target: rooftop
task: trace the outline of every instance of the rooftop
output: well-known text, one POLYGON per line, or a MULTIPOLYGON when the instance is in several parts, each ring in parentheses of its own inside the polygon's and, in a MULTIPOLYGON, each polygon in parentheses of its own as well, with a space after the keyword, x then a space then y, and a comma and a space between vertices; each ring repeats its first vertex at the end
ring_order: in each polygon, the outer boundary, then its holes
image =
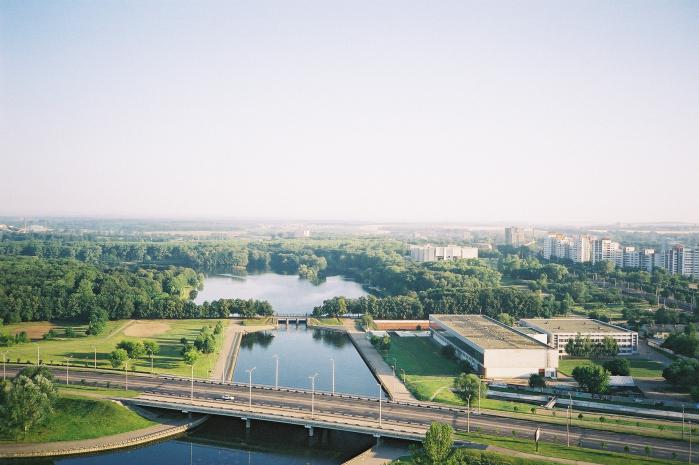
POLYGON ((628 332, 628 330, 598 320, 583 318, 554 318, 550 319, 540 318, 535 319, 523 319, 522 321, 539 328, 547 332, 556 333, 571 333, 575 334, 598 333, 613 333, 628 332))
POLYGON ((517 332, 511 328, 492 319, 479 315, 452 315, 436 314, 429 316, 435 318, 454 331, 483 349, 540 349, 546 347, 546 345, 538 341, 517 332))

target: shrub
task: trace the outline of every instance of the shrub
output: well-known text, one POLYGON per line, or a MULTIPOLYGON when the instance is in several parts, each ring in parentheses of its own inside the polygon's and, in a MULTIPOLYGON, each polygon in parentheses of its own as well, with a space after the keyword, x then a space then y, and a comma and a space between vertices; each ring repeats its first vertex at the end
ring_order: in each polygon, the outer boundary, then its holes
POLYGON ((76 336, 76 334, 74 328, 70 327, 66 327, 64 330, 64 334, 66 338, 67 337, 72 338, 76 336))

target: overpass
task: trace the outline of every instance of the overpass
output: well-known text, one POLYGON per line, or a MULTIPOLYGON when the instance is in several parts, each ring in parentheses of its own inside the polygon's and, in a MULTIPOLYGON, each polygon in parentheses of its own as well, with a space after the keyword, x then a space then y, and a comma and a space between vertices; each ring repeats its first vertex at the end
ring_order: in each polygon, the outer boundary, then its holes
MULTIPOLYGON (((141 396, 122 400, 140 406, 239 418, 249 426, 254 421, 268 421, 303 426, 312 434, 316 427, 370 434, 376 437, 387 437, 405 439, 422 439, 429 425, 435 421, 450 424, 456 431, 464 433, 477 431, 487 434, 512 437, 513 431, 518 437, 532 438, 536 429, 541 428, 541 441, 566 445, 568 435, 566 425, 541 422, 522 415, 511 417, 505 412, 490 412, 478 415, 474 411, 427 402, 409 402, 389 401, 359 396, 321 392, 237 383, 222 383, 217 381, 146 375, 129 375, 129 389, 141 391, 141 396)), ((603 449, 624 453, 627 446, 630 453, 646 456, 646 446, 650 447, 653 458, 688 460, 688 442, 680 440, 679 432, 676 439, 643 436, 629 432, 602 431, 598 429, 574 426, 569 431, 571 445, 579 445, 593 449, 603 449)), ((124 384, 125 376, 119 372, 76 369, 71 368, 71 380, 114 386, 124 384)), ((52 369, 59 380, 65 379, 65 369, 58 367, 52 369)), ((19 366, 8 366, 8 374, 18 371, 19 366)))

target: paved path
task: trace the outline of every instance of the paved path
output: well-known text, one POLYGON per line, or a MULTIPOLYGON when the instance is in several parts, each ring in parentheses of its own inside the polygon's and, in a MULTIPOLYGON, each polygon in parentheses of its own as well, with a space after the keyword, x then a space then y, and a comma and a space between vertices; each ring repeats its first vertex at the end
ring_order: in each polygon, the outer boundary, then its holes
POLYGON ((101 452, 107 450, 133 446, 181 434, 189 429, 197 426, 209 417, 198 415, 192 420, 185 418, 176 418, 161 416, 154 418, 159 424, 133 431, 119 434, 84 440, 50 442, 40 443, 4 443, 0 445, 0 458, 37 457, 42 457, 81 454, 93 452, 101 452))
POLYGON ((241 341, 243 336, 248 333, 276 329, 275 325, 243 326, 241 321, 233 320, 226 328, 224 332, 224 340, 222 345, 222 349, 218 357, 214 368, 210 377, 210 379, 218 381, 226 381, 231 380, 236 363, 241 341))
POLYGON ((343 325, 360 354, 374 374, 379 380, 392 399, 398 401, 412 401, 416 400, 399 379, 393 374, 393 370, 385 361, 366 336, 366 333, 355 328, 355 320, 343 319, 343 325))

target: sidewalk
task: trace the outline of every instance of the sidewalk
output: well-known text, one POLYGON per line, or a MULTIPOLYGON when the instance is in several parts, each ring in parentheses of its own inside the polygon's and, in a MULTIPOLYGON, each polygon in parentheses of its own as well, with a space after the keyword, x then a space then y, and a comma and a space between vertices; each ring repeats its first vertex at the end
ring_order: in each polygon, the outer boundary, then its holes
POLYGON ((374 347, 366 336, 366 333, 356 329, 354 320, 343 319, 343 325, 358 351, 371 370, 388 393, 392 400, 401 401, 414 401, 416 400, 399 379, 398 377, 393 374, 393 369, 385 362, 383 358, 374 347))

